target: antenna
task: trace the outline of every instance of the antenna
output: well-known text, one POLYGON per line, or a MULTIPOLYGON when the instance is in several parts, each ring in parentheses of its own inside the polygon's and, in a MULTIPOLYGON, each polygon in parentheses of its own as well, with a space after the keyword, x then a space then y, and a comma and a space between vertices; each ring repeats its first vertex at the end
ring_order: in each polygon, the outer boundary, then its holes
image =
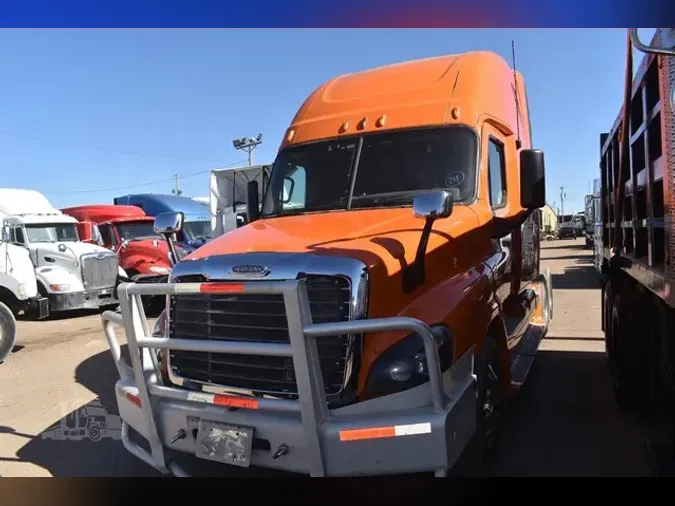
POLYGON ((516 123, 517 133, 516 148, 519 149, 523 146, 522 145, 520 134, 520 114, 519 99, 518 86, 516 66, 515 49, 515 43, 512 39, 512 58, 513 66, 514 86, 514 90, 516 110, 516 123))

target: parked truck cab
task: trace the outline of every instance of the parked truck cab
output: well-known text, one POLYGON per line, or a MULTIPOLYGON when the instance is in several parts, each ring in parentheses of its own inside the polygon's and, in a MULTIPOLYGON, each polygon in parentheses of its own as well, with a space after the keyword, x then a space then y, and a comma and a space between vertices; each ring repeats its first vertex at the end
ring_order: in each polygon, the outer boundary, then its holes
POLYGON ((170 212, 181 212, 185 216, 184 226, 177 238, 178 244, 187 250, 198 248, 207 242, 212 238, 210 217, 203 205, 189 198, 180 196, 164 194, 133 194, 114 198, 114 205, 133 205, 141 208, 147 216, 154 217, 161 213, 170 212))
POLYGON ((26 249, 10 243, 10 230, 9 223, 5 222, 0 229, 0 365, 4 361, 13 348, 16 337, 16 323, 15 316, 23 313, 39 319, 48 316, 49 311, 47 299, 39 295, 35 273, 29 253, 26 249))
POLYGON ((34 267, 40 294, 48 298, 50 312, 80 309, 92 309, 116 305, 117 301, 114 297, 114 289, 120 271, 115 254, 97 245, 80 242, 77 227, 77 220, 54 209, 45 196, 36 191, 17 189, 0 189, 0 218, 8 223, 10 230, 10 242, 27 249, 34 267))
MULTIPOLYGON (((125 446, 159 470, 181 474, 183 469, 165 461, 163 447, 230 464, 278 468, 317 476, 376 474, 427 471, 443 476, 470 445, 481 456, 489 456, 495 447, 504 400, 522 386, 552 315, 550 276, 540 272, 538 209, 545 204, 544 153, 533 148, 524 79, 499 56, 489 52, 472 52, 403 63, 338 77, 319 87, 302 105, 285 134, 260 208, 255 181, 248 190, 248 224, 211 241, 176 265, 162 293, 169 295, 169 307, 155 326, 154 337, 145 338, 141 323, 133 318, 134 294, 161 288, 126 285, 122 311, 134 368, 122 363, 112 331, 105 329, 122 378, 115 389, 122 419, 151 442, 152 456, 125 438, 125 446), (140 353, 143 348, 160 349, 157 370, 164 387, 144 380, 140 353), (228 432, 241 451, 225 452, 215 436, 228 432)), ((106 315, 111 322, 121 322, 116 315, 106 315)))
MULTIPOLYGON (((127 278, 136 282, 153 283, 166 281, 172 266, 169 248, 163 237, 154 231, 155 218, 148 216, 140 207, 121 205, 86 205, 61 209, 64 214, 74 217, 79 221, 78 228, 82 240, 96 243, 116 253, 119 263, 127 278)), ((145 298, 147 308, 164 308, 165 297, 145 298)), ((177 247, 178 258, 184 258, 187 253, 183 248, 177 247)))

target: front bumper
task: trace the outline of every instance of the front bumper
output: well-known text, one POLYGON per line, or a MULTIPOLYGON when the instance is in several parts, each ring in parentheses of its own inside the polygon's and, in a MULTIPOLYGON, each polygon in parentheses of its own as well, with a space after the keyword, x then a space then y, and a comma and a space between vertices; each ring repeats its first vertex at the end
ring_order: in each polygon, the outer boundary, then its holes
POLYGON ((114 286, 111 287, 73 292, 48 295, 50 312, 54 312, 70 310, 87 309, 97 309, 105 306, 117 304, 118 300, 114 297, 114 286))
POLYGON ((290 332, 290 344, 269 344, 150 337, 142 308, 138 308, 137 295, 169 295, 175 293, 200 293, 199 283, 152 285, 126 284, 120 287, 121 313, 107 312, 103 314, 104 329, 120 376, 115 388, 119 412, 123 422, 122 439, 127 450, 162 472, 185 476, 185 471, 165 458, 165 448, 194 455, 198 453, 197 430, 201 420, 253 428, 253 449, 250 455, 250 465, 320 476, 343 476, 408 473, 430 471, 442 476, 451 469, 475 432, 476 385, 473 373, 473 350, 469 350, 444 374, 440 373, 437 348, 429 327, 420 321, 408 318, 393 318, 314 324, 307 317, 306 291, 302 281, 245 283, 243 291, 259 293, 284 293, 290 332), (424 338, 430 380, 414 389, 332 410, 328 410, 316 353, 315 337, 358 332, 374 332, 388 330, 410 330, 424 338), (293 359, 300 401, 247 397, 197 392, 165 385, 153 349, 168 349, 287 356, 293 359), (124 325, 132 367, 122 357, 113 324, 124 325), (151 450, 147 451, 129 439, 129 426, 147 439, 151 450), (278 451, 285 446, 287 451, 279 456, 278 451))

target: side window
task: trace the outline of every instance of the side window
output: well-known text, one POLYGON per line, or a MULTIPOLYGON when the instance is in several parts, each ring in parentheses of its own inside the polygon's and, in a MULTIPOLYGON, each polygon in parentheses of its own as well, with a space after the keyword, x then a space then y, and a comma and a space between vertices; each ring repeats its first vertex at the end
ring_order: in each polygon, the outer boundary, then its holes
POLYGON ((23 229, 20 227, 13 227, 12 230, 11 239, 13 243, 23 244, 27 244, 24 236, 23 229))
POLYGON ((304 167, 297 166, 294 171, 285 178, 282 190, 283 194, 282 196, 283 208, 284 210, 298 207, 303 208, 306 204, 306 172, 304 167))
POLYGON ((505 204, 506 191, 505 170, 505 163, 504 148, 503 144, 490 137, 488 151, 488 170, 490 197, 491 206, 494 208, 500 207, 505 204))

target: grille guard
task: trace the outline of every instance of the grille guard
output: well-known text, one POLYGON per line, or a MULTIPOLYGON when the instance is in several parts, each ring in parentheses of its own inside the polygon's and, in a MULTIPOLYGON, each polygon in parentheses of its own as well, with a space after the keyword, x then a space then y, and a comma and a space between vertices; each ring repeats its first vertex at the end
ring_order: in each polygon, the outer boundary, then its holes
MULTIPOLYGON (((129 440, 129 424, 123 420, 122 440, 127 450, 158 470, 178 476, 188 476, 176 463, 166 461, 163 444, 159 434, 155 410, 160 399, 191 401, 188 390, 164 385, 156 354, 150 350, 174 350, 289 357, 293 359, 298 391, 298 400, 256 398, 259 410, 273 416, 275 412, 300 413, 307 447, 308 468, 312 476, 325 476, 326 470, 319 427, 332 418, 326 399, 315 338, 350 333, 368 333, 405 330, 416 333, 423 339, 429 377, 427 398, 417 402, 426 403, 430 413, 446 416, 460 400, 475 392, 475 379, 473 375, 473 348, 466 352, 445 375, 441 374, 437 345, 430 328, 420 320, 404 317, 369 319, 313 324, 305 283, 301 279, 269 282, 221 283, 180 283, 152 284, 122 283, 118 288, 121 312, 106 311, 101 315, 104 329, 121 381, 135 384, 151 453, 129 440), (152 337, 140 296, 163 296, 208 293, 235 293, 248 294, 282 294, 287 314, 290 343, 265 343, 234 341, 215 341, 159 337, 152 337), (115 332, 115 324, 124 327, 131 360, 131 366, 122 358, 120 345, 115 332), (443 383, 446 376, 458 384, 452 389, 443 383)), ((392 405, 387 405, 385 399, 395 397, 394 410, 407 408, 400 393, 346 407, 353 415, 366 414, 358 405, 367 404, 391 416, 392 405)), ((447 469, 435 469, 436 476, 445 476, 447 469)), ((471 434, 475 429, 475 419, 471 425, 471 434)))

